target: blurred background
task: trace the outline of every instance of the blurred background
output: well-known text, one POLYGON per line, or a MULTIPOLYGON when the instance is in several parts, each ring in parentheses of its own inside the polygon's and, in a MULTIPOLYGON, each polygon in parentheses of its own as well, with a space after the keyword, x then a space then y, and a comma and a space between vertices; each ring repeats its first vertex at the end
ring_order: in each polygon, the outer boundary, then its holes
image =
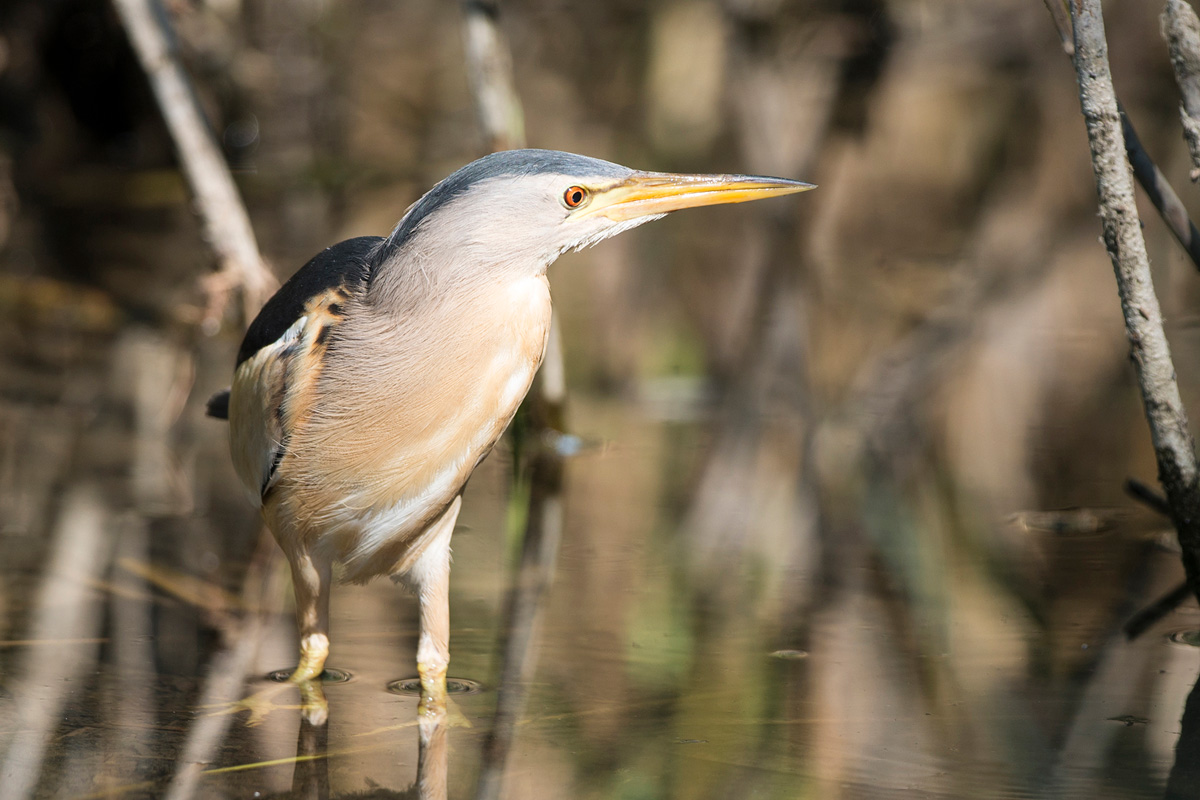
MULTIPOLYGON (((505 0, 499 10, 529 145, 584 153, 648 170, 767 173, 817 182, 819 190, 782 201, 685 212, 559 261, 550 274, 566 352, 567 428, 582 444, 564 465, 560 528, 540 562, 542 587, 515 678, 507 645, 529 488, 506 440, 472 479, 453 544, 451 675, 470 682, 448 736, 448 797, 611 798, 1160 797, 1166 790, 1197 665, 1200 617, 1191 601, 1130 640, 1120 626, 1183 579, 1169 524, 1122 493, 1129 476, 1154 485, 1155 468, 1100 227, 1073 70, 1044 5, 1034 0, 505 0), (509 715, 496 712, 505 690, 520 700, 509 715)), ((7 0, 0 8, 0 763, 5 797, 251 797, 297 793, 315 759, 326 796, 406 797, 418 768, 415 698, 385 690, 414 671, 416 603, 388 581, 334 591, 332 665, 352 678, 326 687, 330 722, 309 756, 296 708, 278 708, 259 726, 205 709, 250 694, 268 671, 292 667, 296 645, 286 572, 234 477, 223 423, 203 417, 204 400, 228 384, 246 316, 231 302, 217 325, 203 323, 212 261, 151 90, 108 0, 7 0)), ((488 149, 467 77, 463 6, 435 0, 172 0, 165 4, 196 94, 239 184, 264 256, 283 279, 324 246, 353 235, 384 235, 426 188, 488 149)), ((1148 151, 1197 213, 1158 6, 1113 0, 1105 8, 1116 88, 1148 151)), ((1200 419, 1200 279, 1148 203, 1141 211, 1183 394, 1200 419)))

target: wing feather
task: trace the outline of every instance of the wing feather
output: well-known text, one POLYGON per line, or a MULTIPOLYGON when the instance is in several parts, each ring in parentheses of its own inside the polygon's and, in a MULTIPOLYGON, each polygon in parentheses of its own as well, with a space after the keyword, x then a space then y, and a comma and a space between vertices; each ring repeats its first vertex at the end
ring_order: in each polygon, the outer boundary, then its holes
POLYGON ((279 467, 285 456, 289 437, 312 403, 316 379, 321 370, 329 331, 341 321, 341 312, 348 297, 361 293, 367 279, 369 257, 382 240, 378 237, 361 237, 336 244, 317 255, 281 286, 250 325, 238 353, 237 366, 226 409, 230 425, 231 448, 236 471, 255 503, 260 504, 277 480, 279 467))
POLYGON ((260 349, 237 368, 231 390, 229 409, 233 461, 235 469, 254 501, 259 504, 271 486, 286 447, 288 431, 285 427, 286 407, 289 399, 289 375, 298 366, 294 363, 300 356, 302 335, 309 322, 308 316, 303 316, 275 342, 260 349))

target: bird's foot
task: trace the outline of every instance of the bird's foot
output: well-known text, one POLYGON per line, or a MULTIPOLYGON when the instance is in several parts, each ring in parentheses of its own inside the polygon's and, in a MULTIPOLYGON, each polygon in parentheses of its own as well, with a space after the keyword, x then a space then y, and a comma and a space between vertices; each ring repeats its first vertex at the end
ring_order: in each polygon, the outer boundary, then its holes
POLYGON ((418 707, 418 714, 424 716, 431 716, 445 714, 447 698, 446 678, 447 665, 418 662, 418 671, 421 689, 418 707))

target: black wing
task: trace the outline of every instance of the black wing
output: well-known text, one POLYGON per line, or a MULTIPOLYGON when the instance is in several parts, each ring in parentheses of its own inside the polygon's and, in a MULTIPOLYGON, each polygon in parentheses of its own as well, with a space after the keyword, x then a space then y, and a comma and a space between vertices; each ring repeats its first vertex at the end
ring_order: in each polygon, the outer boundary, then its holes
POLYGON ((260 350, 278 340, 304 314, 307 302, 327 290, 344 287, 355 293, 366 283, 369 272, 368 262, 371 254, 384 239, 380 237, 367 236, 346 240, 327 248, 309 261, 284 283, 263 307, 248 328, 237 356, 238 366, 260 350))

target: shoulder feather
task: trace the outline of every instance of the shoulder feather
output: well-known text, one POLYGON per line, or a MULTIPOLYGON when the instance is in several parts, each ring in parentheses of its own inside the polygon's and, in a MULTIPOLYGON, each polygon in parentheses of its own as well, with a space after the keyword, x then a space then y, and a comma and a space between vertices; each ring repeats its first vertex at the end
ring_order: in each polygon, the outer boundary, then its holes
POLYGON ((312 300, 332 289, 340 288, 353 295, 366 283, 369 271, 368 265, 373 253, 384 240, 380 237, 367 236, 346 240, 327 248, 309 261, 288 280, 280 288, 264 306, 248 328, 238 353, 237 362, 239 366, 256 353, 277 341, 305 314, 305 310, 312 300))

